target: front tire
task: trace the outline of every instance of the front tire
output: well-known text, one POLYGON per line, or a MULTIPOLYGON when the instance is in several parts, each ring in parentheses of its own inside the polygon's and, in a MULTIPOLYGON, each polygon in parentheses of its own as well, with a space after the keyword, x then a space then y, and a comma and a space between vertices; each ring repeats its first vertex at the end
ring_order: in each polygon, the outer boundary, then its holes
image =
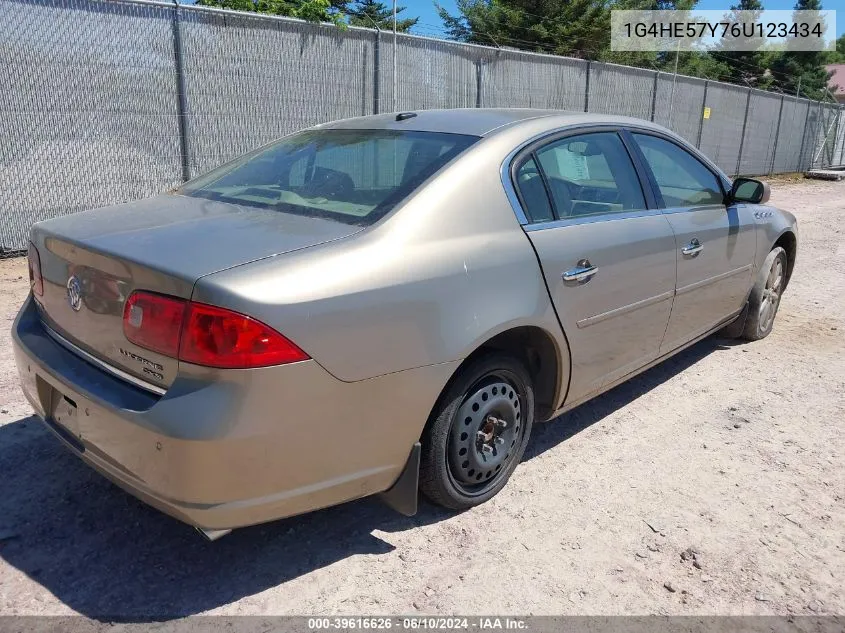
POLYGON ((742 336, 745 340, 754 341, 767 337, 772 329, 786 281, 787 261, 785 249, 776 246, 767 256, 758 273, 756 280, 749 297, 749 310, 742 336))
POLYGON ((438 403, 423 436, 419 483, 420 489, 432 502, 451 509, 462 510, 481 504, 496 495, 504 486, 523 455, 529 439, 534 417, 534 395, 530 376, 521 363, 508 355, 494 354, 474 360, 461 370, 438 403))

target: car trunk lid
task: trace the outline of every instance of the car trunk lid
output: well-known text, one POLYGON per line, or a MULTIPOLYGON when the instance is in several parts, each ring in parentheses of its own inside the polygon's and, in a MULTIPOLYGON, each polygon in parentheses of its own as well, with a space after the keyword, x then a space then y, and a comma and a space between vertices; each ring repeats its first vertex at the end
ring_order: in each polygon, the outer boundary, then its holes
POLYGON ((71 344, 92 358, 159 389, 168 387, 175 377, 179 361, 129 343, 123 333, 123 305, 134 290, 145 290, 189 299, 196 280, 205 275, 253 261, 340 239, 361 231, 361 227, 314 217, 305 217, 184 196, 167 195, 129 204, 84 212, 38 224, 32 230, 32 240, 39 252, 45 292, 38 300, 41 318, 59 340, 71 344))

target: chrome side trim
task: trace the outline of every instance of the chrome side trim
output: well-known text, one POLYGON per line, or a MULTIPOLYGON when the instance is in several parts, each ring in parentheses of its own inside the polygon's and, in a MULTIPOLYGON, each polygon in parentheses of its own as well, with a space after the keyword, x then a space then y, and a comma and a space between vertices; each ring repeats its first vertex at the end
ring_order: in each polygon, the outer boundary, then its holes
MULTIPOLYGON (((520 224, 526 227, 535 225, 530 223, 517 197, 511 175, 511 167, 514 159, 528 147, 541 140, 546 139, 550 141, 576 134, 585 133, 605 128, 612 129, 617 132, 624 130, 639 133, 646 133, 663 138, 680 146, 694 156, 720 178, 723 186, 730 190, 730 180, 720 168, 697 148, 682 137, 665 128, 639 124, 634 120, 628 121, 593 123, 581 122, 563 126, 541 132, 522 142, 506 156, 501 166, 500 171, 501 180, 508 199, 520 224)), ((670 212, 676 211, 664 209, 655 211, 670 212)), ((683 208, 684 212, 690 208, 683 208)))
POLYGON ((614 317, 670 299, 675 295, 674 290, 670 290, 655 296, 609 311, 579 320, 575 323, 579 329, 587 327, 614 317))
POLYGON ((108 364, 85 351, 63 337, 51 328, 42 322, 42 325, 49 336, 57 343, 61 345, 71 352, 81 357, 88 362, 114 376, 152 393, 159 395, 165 395, 166 389, 160 387, 142 380, 130 374, 108 364))
POLYGON ((662 209, 663 214, 667 215, 714 209, 715 210, 721 210, 727 212, 725 205, 715 204, 708 204, 706 205, 693 205, 685 207, 669 207, 662 209))
POLYGON ((702 334, 691 339, 674 349, 660 355, 651 361, 625 375, 621 376, 606 384, 602 385, 599 389, 570 402, 565 402, 552 413, 550 420, 600 395, 655 366, 706 338, 719 330, 738 316, 743 310, 739 309, 730 316, 722 320, 715 326, 702 334))
POLYGON ((752 268, 752 264, 748 264, 739 268, 717 275, 713 277, 698 281, 683 287, 677 288, 675 294, 679 295, 702 288, 703 287, 722 280, 735 275, 740 274, 752 268))
POLYGON ((662 214, 660 209, 645 209, 643 210, 611 213, 607 213, 576 217, 572 217, 549 221, 529 224, 523 228, 528 232, 569 226, 629 219, 643 217, 653 216, 662 214))

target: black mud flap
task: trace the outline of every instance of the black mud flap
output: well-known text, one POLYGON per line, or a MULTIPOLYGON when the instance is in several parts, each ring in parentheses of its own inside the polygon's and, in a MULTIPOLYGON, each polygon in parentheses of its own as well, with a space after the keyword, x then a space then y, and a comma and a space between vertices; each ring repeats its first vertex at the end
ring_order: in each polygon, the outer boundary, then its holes
POLYGON ((382 501, 391 508, 406 516, 412 516, 417 513, 418 503, 418 482, 420 462, 421 446, 420 442, 416 442, 413 446, 405 466, 399 477, 392 487, 379 495, 382 501))
POLYGON ((749 304, 747 301, 741 313, 735 319, 720 330, 716 335, 724 338, 739 338, 743 333, 749 310, 749 304))

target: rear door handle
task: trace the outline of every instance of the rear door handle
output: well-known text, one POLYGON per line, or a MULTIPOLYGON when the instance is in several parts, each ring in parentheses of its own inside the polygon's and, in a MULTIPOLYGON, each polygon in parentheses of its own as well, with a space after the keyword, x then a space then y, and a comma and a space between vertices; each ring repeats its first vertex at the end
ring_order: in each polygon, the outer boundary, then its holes
POLYGON ((570 282, 574 281, 579 282, 584 282, 588 281, 597 273, 598 269, 597 267, 592 265, 587 259, 582 259, 577 262, 576 267, 562 273, 562 279, 566 282, 570 282))
POLYGON ((697 238, 693 238, 688 244, 682 247, 681 251, 683 255, 694 255, 698 253, 703 250, 703 246, 697 238))

